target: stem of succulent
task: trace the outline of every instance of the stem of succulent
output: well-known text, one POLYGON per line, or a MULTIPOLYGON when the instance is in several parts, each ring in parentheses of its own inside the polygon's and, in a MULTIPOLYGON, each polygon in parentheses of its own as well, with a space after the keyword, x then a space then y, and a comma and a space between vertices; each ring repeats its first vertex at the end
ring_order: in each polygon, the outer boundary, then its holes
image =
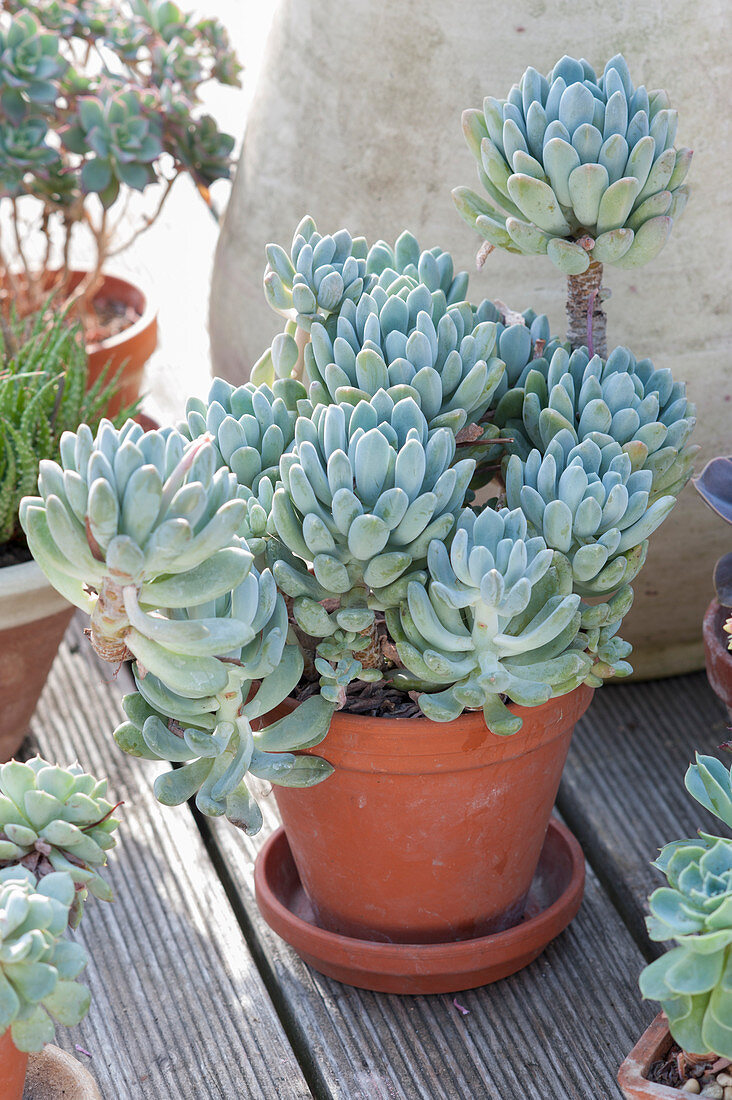
POLYGON ((602 307, 602 287, 603 265, 597 262, 591 262, 587 270, 579 275, 571 275, 567 277, 567 295, 566 310, 568 318, 568 326, 567 337, 573 349, 584 346, 591 337, 594 352, 603 358, 607 357, 606 315, 602 307))
POLYGON ((359 661, 364 669, 368 669, 381 668, 384 662, 376 619, 370 627, 361 634, 365 643, 363 649, 353 651, 353 655, 354 659, 359 661))
POLYGON ((104 660, 111 663, 120 664, 125 660, 130 659, 132 655, 127 648, 124 638, 129 628, 129 622, 125 608, 125 591, 123 587, 111 581, 110 577, 105 577, 90 619, 89 639, 95 652, 104 660))

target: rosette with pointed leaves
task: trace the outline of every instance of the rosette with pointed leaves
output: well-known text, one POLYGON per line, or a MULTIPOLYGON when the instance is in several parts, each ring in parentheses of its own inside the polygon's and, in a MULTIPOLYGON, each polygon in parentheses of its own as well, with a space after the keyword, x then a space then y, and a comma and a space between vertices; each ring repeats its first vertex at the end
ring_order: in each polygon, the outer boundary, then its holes
POLYGON ((216 180, 229 178, 231 167, 231 156, 235 142, 233 136, 220 132, 213 117, 206 115, 195 122, 191 121, 188 111, 184 111, 181 127, 169 127, 165 136, 165 147, 188 172, 199 187, 208 188, 216 180))
POLYGON ((106 798, 107 780, 96 780, 76 763, 67 769, 51 764, 37 756, 25 763, 13 760, 0 766, 0 869, 20 864, 41 879, 51 872, 67 872, 75 884, 76 894, 70 917, 73 927, 81 920, 83 902, 88 891, 101 900, 112 900, 112 890, 99 872, 107 860, 107 851, 117 843, 112 835, 119 823, 113 815, 115 808, 106 798))
POLYGON ((338 312, 345 300, 358 301, 363 291, 370 288, 376 280, 366 274, 367 243, 364 237, 353 238, 345 228, 332 235, 321 236, 312 217, 305 216, 299 224, 293 238, 290 255, 278 244, 269 244, 266 249, 267 263, 264 278, 265 296, 271 308, 296 321, 297 325, 308 332, 314 321, 325 322, 329 316, 338 312))
POLYGON ((252 791, 252 779, 290 786, 310 786, 328 777, 332 770, 326 762, 314 756, 294 756, 292 750, 318 745, 327 732, 333 708, 324 698, 313 697, 279 721, 253 731, 252 723, 268 714, 298 685, 304 662, 297 645, 288 643, 287 609, 269 570, 259 573, 253 566, 242 583, 231 593, 201 605, 176 610, 175 625, 181 633, 188 630, 194 643, 200 621, 244 624, 249 631, 249 641, 220 654, 218 662, 224 677, 223 686, 204 696, 187 691, 185 682, 149 673, 138 661, 133 668, 138 691, 123 700, 128 720, 114 732, 119 747, 134 756, 168 761, 184 765, 158 777, 154 790, 160 803, 178 805, 195 796, 197 808, 209 816, 225 815, 232 823, 254 835, 262 825, 262 815, 252 791))
POLYGON ((194 398, 189 399, 186 410, 186 420, 180 426, 181 433, 191 440, 208 432, 212 437, 218 467, 227 466, 236 476, 238 486, 237 494, 247 505, 246 517, 239 531, 257 558, 262 555, 274 490, 279 477, 279 465, 282 454, 291 447, 294 438, 297 402, 306 398, 306 391, 303 385, 294 379, 275 379, 271 388, 264 384, 257 386, 247 383, 237 388, 217 377, 212 383, 206 401, 194 398))
POLYGON ((79 100, 78 117, 61 135, 64 146, 73 153, 84 155, 91 150, 94 155, 85 160, 81 173, 81 183, 86 191, 98 194, 105 208, 113 204, 118 195, 121 183, 139 192, 156 179, 153 164, 162 152, 161 126, 153 110, 154 101, 135 90, 119 91, 108 89, 104 98, 86 97, 79 100))
POLYGON ((373 628, 374 610, 401 596, 405 572, 425 561, 430 542, 448 537, 475 466, 471 459, 453 463, 456 448, 454 433, 446 427, 431 430, 415 399, 408 397, 395 403, 385 391, 378 391, 369 403, 317 406, 311 418, 301 417, 296 422, 294 447, 280 460, 281 487, 275 492, 272 515, 274 529, 289 553, 286 557, 273 547, 274 573, 279 587, 292 599, 296 623, 311 637, 327 639, 319 648, 320 655, 336 661, 365 649, 364 636, 373 628), (337 599, 338 607, 328 612, 320 602, 331 597, 337 599))
POLYGON ((436 247, 428 251, 421 251, 416 238, 405 229, 398 237, 393 247, 383 240, 379 240, 369 249, 366 259, 366 273, 381 278, 385 272, 392 272, 394 276, 405 275, 427 286, 430 291, 442 290, 449 305, 467 300, 468 272, 455 273, 453 259, 450 253, 436 247))
POLYGON ((550 440, 558 431, 569 431, 577 443, 589 438, 602 447, 615 440, 630 457, 633 470, 646 470, 652 473, 651 502, 666 494, 677 496, 691 475, 693 458, 699 447, 687 444, 695 423, 696 407, 687 400, 685 385, 674 381, 669 369, 655 369, 650 359, 636 360, 628 348, 617 346, 605 361, 581 347, 569 355, 565 347, 557 347, 548 362, 546 357, 529 361, 510 389, 498 403, 494 421, 513 441, 510 448, 525 459, 532 447, 544 452, 550 440))
POLYGON ((487 727, 501 736, 517 732, 523 720, 508 709, 502 697, 524 706, 536 706, 581 684, 590 670, 592 658, 574 646, 581 623, 579 595, 572 593, 571 575, 565 559, 548 548, 542 537, 530 537, 522 511, 486 508, 477 516, 469 508, 462 512, 449 551, 442 541, 432 540, 428 554, 429 585, 412 580, 399 608, 386 609, 387 624, 402 662, 425 692, 418 697, 421 710, 434 721, 452 721, 466 708, 483 708, 487 727), (432 687, 443 684, 446 689, 430 694, 432 687))
POLYGON ((342 403, 354 404, 371 398, 382 389, 396 402, 408 396, 418 403, 431 428, 448 426, 455 434, 468 422, 476 422, 486 410, 504 371, 503 362, 495 355, 496 325, 490 321, 476 322, 471 305, 464 302, 449 307, 442 289, 433 290, 407 276, 397 276, 387 269, 371 292, 363 292, 357 304, 349 301, 342 304, 336 325, 330 330, 318 322, 312 325, 310 343, 304 348, 304 381, 308 382, 311 404, 342 403))
POLYGON ((46 122, 42 119, 30 116, 18 125, 10 124, 0 124, 0 190, 13 197, 25 191, 25 176, 30 171, 40 178, 51 174, 62 164, 58 152, 51 148, 46 141, 48 131, 46 122))
POLYGON ((640 988, 644 997, 659 1001, 668 1018, 671 1035, 684 1050, 699 1054, 709 1053, 732 1059, 732 840, 703 835, 699 839, 675 841, 664 848, 655 864, 667 877, 669 885, 656 890, 649 899, 650 915, 647 919, 649 935, 656 941, 674 940, 678 945, 646 967, 640 978, 640 988))
POLYGON ((90 1000, 89 989, 75 981, 87 964, 87 954, 80 945, 62 938, 68 927, 70 909, 75 897, 74 883, 66 872, 54 872, 37 882, 33 874, 21 868, 10 868, 0 872, 0 1035, 10 1028, 13 1043, 20 1051, 38 1051, 54 1037, 54 1020, 67 1026, 77 1025, 88 1011, 90 1000))
POLYGON ((44 33, 37 19, 27 10, 14 15, 4 27, 0 27, 0 107, 12 125, 18 126, 33 109, 54 102, 58 91, 58 82, 68 67, 66 61, 60 56, 58 40, 54 34, 44 33))
POLYGON ((159 609, 195 606, 228 593, 246 577, 253 557, 235 536, 246 515, 246 504, 236 498, 236 476, 225 468, 217 470, 214 449, 205 436, 191 444, 173 429, 145 433, 133 420, 119 430, 104 420, 95 438, 85 424, 75 433, 65 432, 60 441, 61 463, 41 461, 38 483, 41 497, 25 498, 21 504, 21 522, 33 554, 53 585, 68 599, 91 614, 94 647, 105 659, 119 661, 132 654, 151 672, 195 695, 205 696, 224 687, 227 674, 215 656, 251 641, 251 627, 234 619, 203 618, 183 629, 173 616, 160 616, 159 609))
POLYGON ((647 539, 666 517, 676 502, 673 496, 661 497, 651 504, 649 498, 652 485, 651 470, 633 470, 630 456, 614 440, 600 446, 590 435, 577 445, 572 432, 563 428, 550 441, 544 454, 537 449, 531 450, 525 462, 513 454, 506 464, 506 500, 509 508, 520 508, 526 516, 530 533, 542 536, 550 547, 563 553, 570 560, 575 590, 588 597, 612 592, 631 581, 642 567, 647 551, 647 539))
POLYGON ((716 757, 697 755, 695 764, 690 765, 685 777, 686 788, 702 806, 722 820, 732 830, 732 768, 728 769, 716 757))
POLYGON ((594 261, 632 268, 652 260, 664 246, 674 221, 683 211, 689 191, 683 184, 692 157, 691 149, 674 149, 678 112, 670 109, 667 93, 634 86, 622 54, 608 61, 600 78, 586 61, 564 56, 545 78, 530 66, 504 101, 487 96, 481 110, 467 110, 463 115, 464 132, 488 200, 463 187, 452 192, 459 212, 490 244, 514 253, 545 254, 567 275, 579 275, 594 261))

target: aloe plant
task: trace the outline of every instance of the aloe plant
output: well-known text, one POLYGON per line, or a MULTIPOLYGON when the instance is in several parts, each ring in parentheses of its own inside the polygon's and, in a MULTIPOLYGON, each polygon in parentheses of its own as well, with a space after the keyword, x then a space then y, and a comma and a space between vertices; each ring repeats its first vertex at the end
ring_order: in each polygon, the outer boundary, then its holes
POLYGON ((88 962, 83 946, 66 937, 67 930, 78 925, 87 891, 104 900, 112 900, 111 890, 98 871, 106 862, 106 852, 115 844, 112 834, 118 823, 113 815, 116 808, 105 800, 106 783, 84 773, 78 764, 66 769, 37 757, 26 763, 14 760, 0 766, 0 1035, 9 1028, 14 1045, 21 1051, 38 1051, 54 1036, 54 1021, 69 1026, 79 1023, 90 1007, 90 991, 76 980, 88 962))
POLYGON ((689 147, 675 148, 678 117, 666 92, 634 85, 626 60, 620 53, 608 60, 600 77, 586 60, 564 55, 545 77, 530 66, 502 100, 488 94, 481 109, 469 109, 463 113, 463 127, 468 147, 476 160, 483 195, 461 186, 452 193, 458 212, 487 242, 483 253, 498 248, 517 254, 546 255, 568 278, 569 337, 573 348, 585 343, 589 318, 593 320, 596 349, 605 355, 605 316, 601 309, 603 264, 633 269, 654 259, 665 245, 673 225, 685 208, 689 192, 684 182, 693 156, 689 147))
POLYGON ((326 779, 332 767, 314 754, 297 755, 324 739, 335 710, 348 706, 354 681, 383 682, 385 689, 410 692, 428 718, 449 722, 467 709, 481 709, 492 733, 509 736, 522 726, 521 708, 630 672, 629 646, 618 634, 653 530, 664 520, 689 474, 694 410, 669 374, 619 348, 607 361, 552 337, 547 317, 468 299, 467 278, 440 246, 422 251, 411 233, 373 246, 343 230, 324 235, 305 217, 289 249, 268 245, 264 297, 283 317, 283 327, 240 388, 216 378, 205 400, 191 399, 180 427, 145 433, 133 423, 62 436, 59 462, 41 464, 38 496, 25 499, 20 516, 33 553, 56 587, 91 616, 91 641, 100 655, 115 662, 132 657, 137 691, 125 699, 126 720, 115 734, 120 747, 133 754, 182 765, 156 779, 156 797, 168 804, 194 797, 199 809, 255 832, 262 820, 254 795, 261 781, 305 786, 326 779), (307 686, 305 701, 262 729, 259 721, 299 687, 307 686), (492 483, 498 496, 479 506, 474 495, 492 483))
POLYGON ((87 421, 96 427, 114 389, 114 380, 105 380, 104 374, 87 390, 87 362, 79 327, 62 314, 55 315, 47 308, 22 320, 13 314, 0 328, 0 545, 23 539, 18 517, 21 498, 35 489, 40 461, 50 458, 56 453, 62 433, 87 421))
MULTIPOLYGON (((732 874, 732 840, 700 832, 699 838, 673 842, 664 848, 654 865, 666 875, 669 885, 656 890, 649 900, 651 914, 647 921, 650 938, 659 941, 675 940, 676 946, 649 965, 641 974, 640 985, 644 997, 660 1001, 669 1021, 670 1031, 677 1043, 688 1053, 732 1059, 732 874)), ((686 778, 687 789, 706 808, 732 827, 732 775, 718 759, 696 755, 696 763, 690 766, 686 778)))

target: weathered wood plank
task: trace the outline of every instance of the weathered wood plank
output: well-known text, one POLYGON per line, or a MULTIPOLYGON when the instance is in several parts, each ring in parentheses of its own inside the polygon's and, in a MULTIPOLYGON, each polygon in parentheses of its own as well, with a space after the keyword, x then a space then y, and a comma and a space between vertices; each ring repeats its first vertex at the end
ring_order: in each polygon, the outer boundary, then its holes
POLYGON ((704 672, 692 675, 640 684, 624 684, 601 689, 576 729, 557 802, 564 817, 582 844, 588 858, 611 893, 632 933, 648 955, 661 953, 662 947, 647 940, 644 921, 647 895, 664 880, 649 864, 666 842, 695 834, 699 827, 724 832, 718 820, 703 811, 685 790, 683 778, 695 751, 714 755, 719 744, 728 738, 726 711, 709 687, 704 672))
POLYGON ((261 947, 261 965, 269 967, 280 994, 279 1008, 296 1050, 306 1062, 317 1095, 338 1100, 451 1100, 481 1097, 503 1100, 538 1097, 542 1100, 613 1100, 621 1095, 615 1081, 616 1068, 654 1013, 640 1002, 636 979, 644 961, 603 890, 590 872, 584 905, 570 928, 526 971, 500 983, 456 996, 470 1014, 462 1016, 451 995, 403 998, 351 989, 311 971, 262 921, 254 901, 252 861, 265 836, 276 824, 276 810, 268 799, 265 829, 254 841, 222 823, 209 824, 211 849, 242 921, 261 947))
POLYGON ((57 1029, 57 1043, 74 1053, 76 1043, 91 1053, 90 1067, 106 1100, 173 1100, 220 1100, 226 1098, 301 1100, 311 1094, 188 808, 164 809, 155 802, 151 787, 159 766, 127 757, 115 745, 110 734, 119 717, 122 685, 109 678, 109 666, 97 665, 85 640, 78 647, 79 629, 75 627, 75 653, 66 644, 57 658, 33 724, 32 736, 43 756, 66 763, 78 758, 87 770, 110 777, 110 796, 124 800, 119 838, 108 872, 117 898, 110 906, 90 900, 79 935, 93 957, 85 975, 93 996, 90 1014, 78 1029, 57 1029))

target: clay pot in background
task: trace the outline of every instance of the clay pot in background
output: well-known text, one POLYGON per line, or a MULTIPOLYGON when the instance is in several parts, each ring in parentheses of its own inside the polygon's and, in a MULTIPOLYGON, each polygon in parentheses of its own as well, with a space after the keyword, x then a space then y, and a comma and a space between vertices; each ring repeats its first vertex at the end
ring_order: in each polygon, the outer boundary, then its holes
POLYGON ((73 607, 51 587, 38 565, 33 560, 25 563, 0 568, 0 763, 14 757, 26 735, 28 727, 57 651, 74 611, 73 607))
POLYGON ((732 609, 720 606, 714 599, 710 604, 704 617, 703 630, 707 676, 711 687, 727 708, 730 719, 732 722, 732 651, 727 647, 731 637, 723 630, 723 625, 728 618, 732 617, 732 609))

